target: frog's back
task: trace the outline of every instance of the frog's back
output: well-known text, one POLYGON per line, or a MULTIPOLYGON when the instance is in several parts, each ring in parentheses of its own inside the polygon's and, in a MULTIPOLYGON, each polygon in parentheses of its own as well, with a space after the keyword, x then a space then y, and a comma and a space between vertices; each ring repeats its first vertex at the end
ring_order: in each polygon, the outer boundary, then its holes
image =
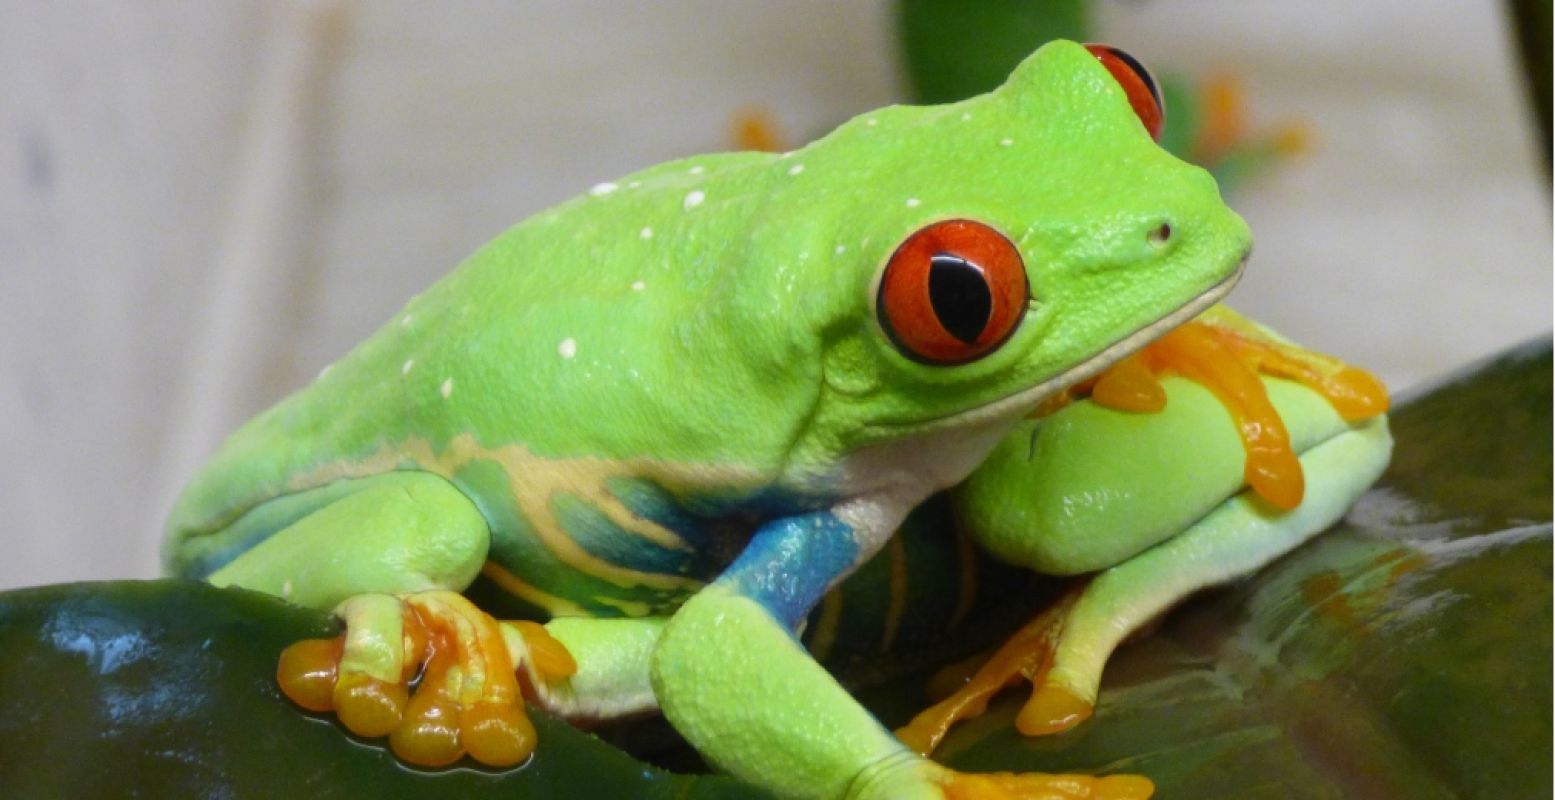
MULTIPOLYGON (((403 309, 373 335, 311 384, 255 418, 234 434, 181 495, 169 519, 166 557, 172 572, 202 575, 337 493, 325 488, 391 470, 424 469, 449 476, 491 517, 502 482, 476 478, 475 461, 490 461, 511 472, 527 459, 617 461, 649 456, 662 461, 697 465, 729 459, 719 448, 727 438, 697 427, 699 418, 664 406, 683 401, 684 392, 664 391, 721 362, 706 352, 710 342, 682 335, 719 289, 729 262, 702 231, 643 225, 642 220, 666 218, 662 205, 684 212, 700 173, 680 163, 653 168, 618 185, 608 184, 508 230, 403 309), (250 520, 240 542, 196 543, 253 516, 279 498, 293 498, 273 520, 250 520), (703 347, 695 359, 678 347, 703 347)), ((735 154, 699 159, 723 174, 757 173, 766 155, 735 154)), ((754 204, 759 193, 749 192, 728 202, 754 204)), ((774 430, 771 451, 781 450, 783 432, 774 430)))

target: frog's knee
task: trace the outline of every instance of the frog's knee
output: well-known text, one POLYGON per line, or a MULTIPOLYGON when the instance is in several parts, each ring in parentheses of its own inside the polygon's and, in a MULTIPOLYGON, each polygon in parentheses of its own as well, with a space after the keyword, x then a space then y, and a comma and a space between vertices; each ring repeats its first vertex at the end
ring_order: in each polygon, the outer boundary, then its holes
POLYGON ((238 586, 274 593, 300 604, 328 609, 351 595, 374 592, 395 593, 441 589, 461 590, 474 579, 486 557, 490 531, 478 509, 459 489, 435 474, 408 471, 385 474, 364 480, 356 491, 337 499, 286 526, 210 576, 212 584, 238 586))

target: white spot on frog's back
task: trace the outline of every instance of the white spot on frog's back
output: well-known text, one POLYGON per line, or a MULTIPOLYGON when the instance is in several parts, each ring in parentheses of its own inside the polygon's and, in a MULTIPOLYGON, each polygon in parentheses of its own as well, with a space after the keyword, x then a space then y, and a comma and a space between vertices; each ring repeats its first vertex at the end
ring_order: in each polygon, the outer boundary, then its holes
POLYGON ((631 284, 631 288, 633 291, 642 292, 645 288, 645 282, 642 280, 636 280, 631 284))
POLYGON ((618 189, 618 185, 612 182, 605 182, 594 185, 588 192, 593 196, 603 196, 612 193, 618 189))
POLYGON ((442 383, 439 390, 442 397, 446 399, 450 397, 453 390, 453 380, 451 377, 445 379, 442 383))
POLYGON ((911 208, 915 208, 919 206, 921 202, 919 198, 913 197, 909 197, 905 202, 906 207, 911 208))
POLYGON ((846 245, 840 244, 835 247, 834 252, 837 255, 843 255, 846 251, 846 245))
POLYGON ((414 315, 410 314, 406 314, 400 319, 400 328, 408 328, 413 321, 414 315))
POLYGON ((705 200, 705 193, 700 190, 693 190, 685 196, 683 203, 685 209, 690 210, 702 204, 705 200))
POLYGON ((787 174, 791 176, 796 176, 802 173, 805 169, 805 164, 799 163, 792 166, 787 170, 787 174))
POLYGON ((403 375, 408 375, 414 366, 414 359, 407 359, 402 365, 401 371, 403 375))
POLYGON ((695 175, 699 175, 705 172, 705 167, 699 165, 691 167, 688 171, 688 174, 695 175))
POLYGON ((999 141, 1000 146, 1005 147, 1009 147, 1014 144, 1014 140, 1011 138, 1004 138, 999 141))
POLYGON ((558 354, 564 359, 570 359, 574 358, 577 352, 577 344, 574 338, 568 337, 560 342, 557 347, 558 354))
POLYGON ((640 230, 639 237, 643 240, 648 240, 652 238, 654 234, 653 229, 650 227, 645 226, 640 230))

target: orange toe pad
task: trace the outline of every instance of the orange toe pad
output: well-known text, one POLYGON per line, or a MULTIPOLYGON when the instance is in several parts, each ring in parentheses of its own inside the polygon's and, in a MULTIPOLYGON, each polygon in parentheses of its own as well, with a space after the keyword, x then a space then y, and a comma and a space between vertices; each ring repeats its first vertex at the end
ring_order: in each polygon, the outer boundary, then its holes
POLYGON ((501 624, 453 592, 424 592, 400 597, 403 610, 404 669, 399 681, 391 682, 360 672, 343 671, 340 666, 346 645, 346 634, 329 640, 304 640, 282 651, 276 677, 284 693, 303 709, 316 712, 333 711, 344 726, 362 738, 388 737, 391 749, 406 763, 433 768, 451 765, 466 756, 488 767, 509 767, 523 762, 534 751, 537 736, 524 708, 517 669, 524 669, 530 681, 555 681, 576 670, 569 652, 536 623, 509 623, 529 654, 525 663, 516 665, 501 624))

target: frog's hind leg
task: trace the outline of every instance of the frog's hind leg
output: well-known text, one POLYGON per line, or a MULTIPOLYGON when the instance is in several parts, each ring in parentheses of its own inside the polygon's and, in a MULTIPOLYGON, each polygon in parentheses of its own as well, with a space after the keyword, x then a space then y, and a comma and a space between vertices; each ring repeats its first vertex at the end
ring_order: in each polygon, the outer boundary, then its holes
POLYGON ((289 524, 210 576, 210 582, 270 592, 311 608, 333 608, 345 622, 346 632, 336 639, 301 641, 283 652, 277 675, 284 691, 302 707, 319 712, 333 711, 352 732, 369 739, 387 735, 396 754, 410 763, 433 767, 451 763, 466 754, 487 765, 502 766, 520 762, 534 749, 534 729, 524 715, 517 668, 528 670, 540 683, 567 669, 566 654, 538 628, 497 622, 459 594, 474 578, 487 557, 490 529, 474 503, 442 477, 417 471, 400 471, 352 481, 352 490, 289 524))
POLYGON ((656 712, 658 707, 650 682, 650 658, 668 617, 611 618, 561 617, 544 624, 544 632, 572 658, 575 669, 570 672, 551 671, 549 681, 526 680, 526 694, 538 705, 570 722, 584 726, 656 712))
POLYGON ((1249 574, 1291 550, 1336 522, 1386 467, 1391 441, 1384 419, 1378 418, 1313 448, 1300 458, 1307 478, 1306 496, 1298 508, 1278 514, 1250 491, 1236 495, 1184 533, 1098 575, 1077 600, 1058 639, 1050 670, 1042 678, 1015 723, 1024 734, 1037 735, 1062 731, 1086 719, 1094 708, 1104 663, 1122 639, 1197 590, 1249 574))
POLYGON ((989 698, 1011 682, 1024 678, 1033 684, 1033 693, 1016 719, 1016 727, 1028 736, 1062 732, 1087 719, 1093 712, 1104 664, 1121 641, 1193 592, 1257 570, 1334 523, 1386 466, 1391 442, 1384 419, 1379 417, 1303 453, 1301 460, 1308 482, 1304 501, 1290 512, 1278 513, 1248 490, 1232 497, 1186 531, 1082 583, 1009 639, 958 692, 922 712, 897 735, 918 752, 930 752, 956 721, 981 714, 989 698))
POLYGON ((330 609, 352 596, 367 593, 402 593, 433 590, 462 590, 474 579, 485 559, 490 537, 486 520, 466 496, 442 477, 419 471, 399 471, 349 481, 350 491, 288 524, 209 576, 209 581, 218 586, 231 585, 270 593, 311 608, 330 609))

